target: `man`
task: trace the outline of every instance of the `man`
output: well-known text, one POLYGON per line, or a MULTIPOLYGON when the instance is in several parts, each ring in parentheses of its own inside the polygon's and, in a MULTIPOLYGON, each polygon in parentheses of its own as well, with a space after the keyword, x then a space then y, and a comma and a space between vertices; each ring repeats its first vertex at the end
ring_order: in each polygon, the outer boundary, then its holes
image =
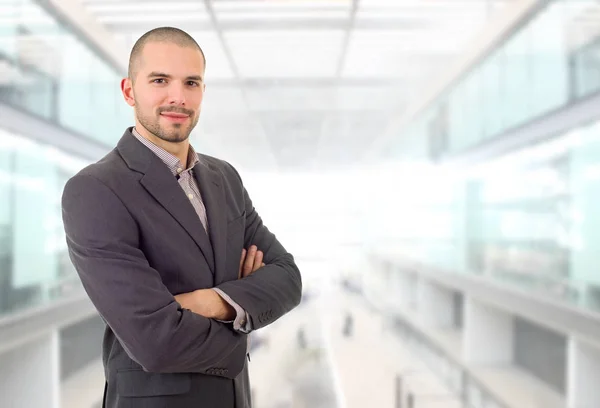
POLYGON ((67 182, 63 195, 63 217, 70 257, 90 298, 107 325, 103 342, 103 359, 106 381, 103 406, 107 408, 250 408, 250 394, 247 365, 247 336, 249 332, 268 325, 298 305, 302 288, 301 277, 293 258, 262 223, 235 169, 225 161, 194 152, 189 142, 189 134, 198 122, 204 91, 205 57, 198 44, 186 33, 178 29, 163 27, 148 32, 137 41, 131 52, 128 77, 121 82, 123 97, 135 111, 135 127, 127 129, 115 149, 102 159, 82 170, 67 182))

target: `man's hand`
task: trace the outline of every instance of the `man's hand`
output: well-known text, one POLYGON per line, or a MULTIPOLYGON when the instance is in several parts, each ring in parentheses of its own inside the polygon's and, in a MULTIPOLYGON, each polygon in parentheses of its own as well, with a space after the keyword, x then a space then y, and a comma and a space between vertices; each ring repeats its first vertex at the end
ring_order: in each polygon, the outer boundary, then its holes
POLYGON ((252 245, 249 250, 243 249, 240 261, 240 265, 238 277, 239 279, 244 278, 248 276, 257 270, 261 267, 266 266, 263 262, 263 252, 259 250, 255 245, 252 245))
MULTIPOLYGON (((234 319, 236 313, 234 308, 227 302, 215 291, 211 289, 200 289, 195 291, 181 294, 175 296, 176 301, 180 304, 182 308, 191 310, 193 312, 207 318, 229 321, 234 319)), ((263 261, 263 253, 256 248, 253 244, 247 252, 244 248, 241 255, 238 277, 240 279, 248 276, 264 265, 263 261)))
POLYGON ((188 309, 195 313, 208 318, 220 320, 233 320, 235 317, 235 309, 228 303, 215 291, 211 289, 200 289, 195 291, 181 294, 175 296, 176 301, 185 309, 188 309))

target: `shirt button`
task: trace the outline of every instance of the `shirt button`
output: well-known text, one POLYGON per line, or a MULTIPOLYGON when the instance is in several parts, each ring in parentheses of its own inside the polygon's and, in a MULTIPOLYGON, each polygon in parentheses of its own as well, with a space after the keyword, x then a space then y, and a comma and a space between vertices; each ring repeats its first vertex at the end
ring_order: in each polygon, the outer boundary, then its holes
POLYGON ((182 168, 177 168, 177 173, 180 173, 184 170, 182 168))
POLYGON ((188 196, 188 197, 190 200, 193 199, 193 194, 189 193, 188 196))
POLYGON ((246 324, 245 318, 244 320, 243 317, 240 321, 240 325, 243 326, 247 325, 246 324))

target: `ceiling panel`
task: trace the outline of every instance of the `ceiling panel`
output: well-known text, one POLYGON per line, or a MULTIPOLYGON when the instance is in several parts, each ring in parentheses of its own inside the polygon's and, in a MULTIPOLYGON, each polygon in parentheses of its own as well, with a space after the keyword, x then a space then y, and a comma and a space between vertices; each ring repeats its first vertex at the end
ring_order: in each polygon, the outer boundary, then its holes
MULTIPOLYGON (((192 12, 197 13, 199 12, 206 13, 206 8, 204 2, 200 1, 187 2, 179 1, 169 1, 167 8, 164 1, 147 0, 142 3, 135 1, 105 1, 85 1, 82 3, 86 5, 86 9, 95 15, 112 15, 120 13, 139 13, 142 9, 145 15, 147 13, 165 12, 172 13, 188 13, 192 12)), ((128 17, 136 17, 130 15, 128 17)))
POLYGON ((412 90, 409 87, 409 80, 401 85, 397 83, 391 82, 387 85, 369 86, 341 86, 336 89, 333 105, 341 111, 380 111, 385 112, 394 111, 398 111, 400 107, 405 104, 409 95, 412 90))
POLYGON ((389 120, 390 113, 372 110, 359 113, 355 112, 340 112, 329 114, 322 124, 322 135, 318 145, 317 154, 318 162, 322 168, 330 168, 342 165, 351 165, 357 162, 371 143, 374 137, 383 131, 389 120))
POLYGON ((205 54, 206 58, 206 70, 205 74, 206 78, 206 83, 209 84, 211 80, 218 79, 230 79, 235 77, 233 70, 225 52, 222 42, 216 32, 212 31, 202 31, 198 32, 188 32, 196 41, 200 46, 205 54))
POLYGON ((225 111, 219 112, 212 110, 204 112, 197 126, 192 133, 191 140, 194 147, 199 151, 206 154, 224 158, 229 162, 244 169, 273 171, 278 168, 270 145, 266 139, 260 119, 256 116, 241 112, 225 111))
POLYGON ((422 78, 438 67, 450 57, 457 54, 464 40, 461 36, 436 35, 423 30, 414 30, 408 31, 391 30, 387 31, 355 31, 351 34, 342 72, 343 77, 410 78, 422 78))
POLYGON ((331 110, 335 102, 335 89, 331 86, 327 87, 321 86, 266 86, 264 87, 253 87, 246 90, 250 107, 254 112, 263 111, 300 111, 331 110))
POLYGON ((134 0, 117 1, 111 0, 87 0, 82 2, 87 11, 99 22, 110 28, 115 28, 119 31, 137 30, 142 27, 143 31, 160 26, 176 26, 187 24, 210 26, 210 16, 203 1, 170 1, 166 7, 164 1, 151 0, 142 2, 134 0))
POLYGON ((259 20, 263 21, 268 20, 296 20, 319 19, 347 19, 350 15, 350 10, 316 10, 302 10, 298 11, 294 10, 270 11, 271 12, 257 11, 246 11, 240 12, 236 11, 226 12, 221 12, 217 13, 217 19, 221 22, 231 22, 235 21, 243 23, 248 20, 259 20))
POLYGON ((496 11, 512 0, 173 0, 169 2, 154 0, 81 0, 91 14, 129 48, 144 32, 155 27, 168 25, 182 28, 193 36, 203 49, 207 58, 206 78, 207 88, 201 120, 193 134, 194 146, 205 153, 227 158, 231 162, 244 168, 256 170, 321 168, 352 164, 390 121, 390 112, 400 112, 420 88, 465 49, 470 41, 496 11))
POLYGON ((300 169, 309 170, 316 165, 318 145, 322 133, 322 129, 326 114, 319 112, 272 112, 258 114, 262 123, 268 142, 279 167, 283 169, 300 169))
POLYGON ((250 12, 255 11, 268 12, 291 11, 320 10, 326 11, 329 10, 346 10, 350 9, 353 0, 272 0, 268 1, 260 0, 213 0, 213 6, 216 12, 250 12))
POLYGON ((322 30, 318 31, 304 30, 289 31, 283 30, 257 31, 232 31, 224 32, 225 39, 242 78, 258 78, 271 77, 275 78, 288 77, 300 77, 307 78, 335 76, 342 43, 344 36, 344 30, 322 30))

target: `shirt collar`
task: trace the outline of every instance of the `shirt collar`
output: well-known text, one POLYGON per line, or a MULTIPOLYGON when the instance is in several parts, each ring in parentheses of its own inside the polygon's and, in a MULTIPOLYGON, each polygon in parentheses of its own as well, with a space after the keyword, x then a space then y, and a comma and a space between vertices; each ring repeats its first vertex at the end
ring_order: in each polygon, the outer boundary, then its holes
MULTIPOLYGON (((132 134, 143 144, 159 157, 167 166, 174 175, 176 175, 182 172, 177 170, 184 168, 182 163, 178 158, 159 146, 153 143, 139 134, 139 133, 133 126, 132 130, 132 134)), ((190 165, 184 170, 191 170, 199 161, 198 156, 190 143, 188 154, 188 162, 190 165)))

